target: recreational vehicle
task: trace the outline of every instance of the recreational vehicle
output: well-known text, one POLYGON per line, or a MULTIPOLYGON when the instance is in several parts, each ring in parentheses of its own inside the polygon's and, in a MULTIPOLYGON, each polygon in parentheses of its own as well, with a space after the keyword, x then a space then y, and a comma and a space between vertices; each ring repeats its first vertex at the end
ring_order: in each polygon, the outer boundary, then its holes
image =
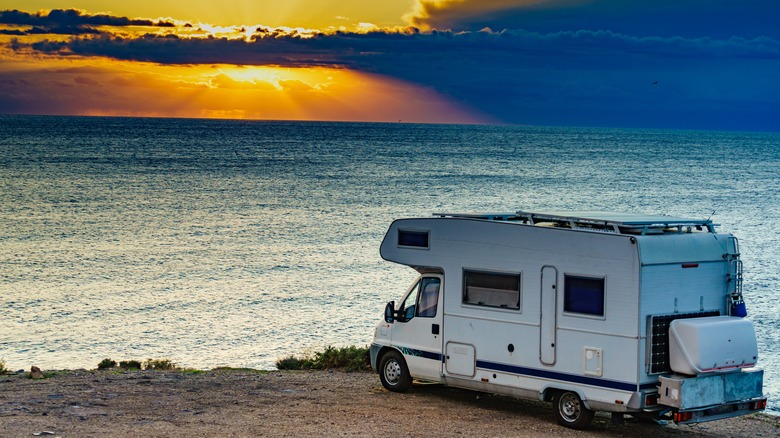
POLYGON ((421 274, 400 300, 388 303, 370 348, 371 362, 386 389, 404 393, 415 380, 523 398, 551 401, 559 424, 580 430, 589 426, 595 411, 611 412, 617 422, 626 414, 672 419, 678 423, 693 423, 736 416, 765 409, 766 399, 762 394, 763 371, 755 367, 758 357, 754 327, 746 315, 742 292, 742 268, 736 236, 718 233, 710 220, 600 212, 522 212, 494 214, 436 214, 428 218, 399 219, 392 223, 379 249, 383 259, 411 267, 421 274))

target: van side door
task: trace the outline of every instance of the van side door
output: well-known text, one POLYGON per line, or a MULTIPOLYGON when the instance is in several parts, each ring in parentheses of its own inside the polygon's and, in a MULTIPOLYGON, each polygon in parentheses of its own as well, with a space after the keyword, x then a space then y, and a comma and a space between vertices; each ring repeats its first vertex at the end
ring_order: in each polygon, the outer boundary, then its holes
POLYGON ((415 285, 411 287, 402 303, 398 306, 397 310, 402 311, 401 317, 394 322, 392 330, 392 344, 403 354, 412 377, 424 380, 437 382, 441 381, 442 361, 442 325, 444 276, 440 275, 433 275, 427 274, 420 277, 415 285))
POLYGON ((540 314, 540 351, 539 356, 542 363, 546 365, 554 365, 556 361, 557 314, 557 268, 547 265, 542 268, 541 279, 540 314))

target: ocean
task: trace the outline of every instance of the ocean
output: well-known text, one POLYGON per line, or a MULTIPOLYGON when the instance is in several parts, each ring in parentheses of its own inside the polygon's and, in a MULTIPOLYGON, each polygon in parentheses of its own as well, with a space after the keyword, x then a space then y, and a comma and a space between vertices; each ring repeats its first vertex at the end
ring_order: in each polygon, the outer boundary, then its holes
POLYGON ((744 290, 750 319, 755 323, 770 412, 780 413, 780 302, 776 294, 780 272, 780 134, 547 127, 69 117, 0 115, 0 357, 9 369, 95 368, 101 360, 168 358, 182 367, 209 368, 224 366, 272 369, 277 358, 321 350, 327 346, 368 345, 387 301, 397 300, 417 275, 412 269, 383 261, 377 250, 392 219, 446 212, 541 210, 612 210, 709 218, 739 238, 744 268, 744 290))

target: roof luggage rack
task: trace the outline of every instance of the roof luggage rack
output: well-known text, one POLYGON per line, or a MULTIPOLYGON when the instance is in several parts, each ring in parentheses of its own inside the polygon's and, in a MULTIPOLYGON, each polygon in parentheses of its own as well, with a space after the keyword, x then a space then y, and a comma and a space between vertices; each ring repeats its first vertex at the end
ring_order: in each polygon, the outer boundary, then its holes
POLYGON ((691 219, 660 215, 646 215, 626 213, 595 211, 565 212, 533 212, 520 210, 514 213, 434 213, 438 217, 465 218, 495 221, 517 222, 530 225, 543 226, 609 233, 639 235, 666 234, 676 234, 696 232, 704 232, 715 233, 714 225, 710 219, 691 219))

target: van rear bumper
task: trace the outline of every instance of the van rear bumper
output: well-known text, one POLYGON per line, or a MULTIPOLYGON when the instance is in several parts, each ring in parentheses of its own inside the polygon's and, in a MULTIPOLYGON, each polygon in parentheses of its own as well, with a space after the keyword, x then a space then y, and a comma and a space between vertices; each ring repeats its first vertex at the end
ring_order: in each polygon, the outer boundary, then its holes
POLYGON ((723 419, 759 412, 765 410, 767 398, 762 398, 743 402, 725 404, 708 408, 696 410, 680 411, 674 412, 672 416, 675 423, 680 424, 691 424, 723 419))

